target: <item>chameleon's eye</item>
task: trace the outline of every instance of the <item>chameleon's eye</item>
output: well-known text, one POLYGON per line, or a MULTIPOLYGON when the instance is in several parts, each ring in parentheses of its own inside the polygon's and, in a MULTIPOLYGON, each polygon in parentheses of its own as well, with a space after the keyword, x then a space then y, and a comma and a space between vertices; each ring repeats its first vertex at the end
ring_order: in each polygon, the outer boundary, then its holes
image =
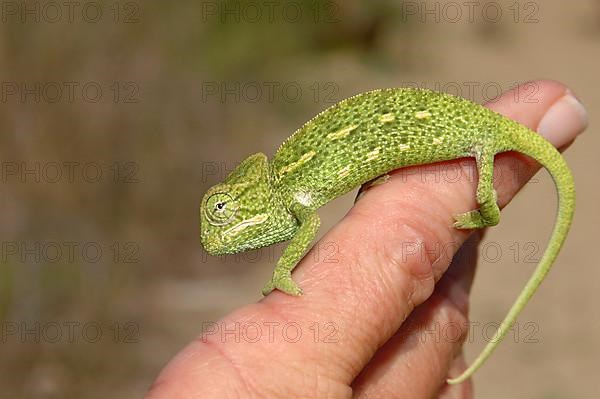
POLYGON ((208 198, 206 205, 206 217, 209 222, 214 225, 226 225, 233 217, 237 210, 237 203, 228 193, 216 193, 208 198))

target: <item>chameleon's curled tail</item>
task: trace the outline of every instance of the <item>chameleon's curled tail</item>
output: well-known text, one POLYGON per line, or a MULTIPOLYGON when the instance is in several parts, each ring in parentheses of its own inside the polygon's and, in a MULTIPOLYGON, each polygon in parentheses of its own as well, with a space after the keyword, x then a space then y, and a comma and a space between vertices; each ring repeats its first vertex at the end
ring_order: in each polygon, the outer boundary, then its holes
POLYGON ((523 126, 511 133, 513 138, 513 146, 508 150, 514 150, 525 154, 535 159, 548 170, 556 185, 558 197, 558 209, 556 221, 547 247, 538 265, 522 291, 497 330, 493 337, 472 364, 459 377, 447 380, 448 384, 458 384, 469 378, 485 361, 492 353, 508 332, 518 316, 539 286, 550 269, 564 242, 572 221, 575 203, 574 181, 570 169, 558 151, 548 141, 523 126))

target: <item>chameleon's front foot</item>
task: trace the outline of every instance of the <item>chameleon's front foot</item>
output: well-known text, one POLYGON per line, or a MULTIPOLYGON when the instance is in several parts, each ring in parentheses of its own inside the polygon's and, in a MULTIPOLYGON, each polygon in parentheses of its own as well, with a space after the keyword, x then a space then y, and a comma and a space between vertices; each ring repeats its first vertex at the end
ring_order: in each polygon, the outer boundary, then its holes
POLYGON ((294 296, 298 296, 302 295, 302 291, 300 287, 294 282, 291 276, 291 272, 287 271, 280 272, 276 269, 273 274, 271 280, 266 284, 262 290, 262 294, 265 296, 275 289, 277 289, 287 294, 294 296))

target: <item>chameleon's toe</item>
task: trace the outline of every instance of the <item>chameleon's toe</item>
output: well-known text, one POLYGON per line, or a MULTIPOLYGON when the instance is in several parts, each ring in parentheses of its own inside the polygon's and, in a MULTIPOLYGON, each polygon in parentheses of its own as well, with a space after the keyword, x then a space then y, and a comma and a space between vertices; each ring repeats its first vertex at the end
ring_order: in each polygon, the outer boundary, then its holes
POLYGON ((275 289, 275 284, 272 278, 262 289, 262 295, 265 296, 266 296, 275 289))
POLYGON ((275 289, 277 289, 289 295, 296 296, 302 295, 302 290, 293 280, 290 273, 282 274, 275 272, 273 276, 270 281, 266 284, 262 290, 262 294, 266 296, 275 289))
POLYGON ((482 228, 487 226, 487 224, 483 218, 479 210, 472 211, 456 215, 454 215, 455 222, 453 227, 459 229, 477 229, 482 228))

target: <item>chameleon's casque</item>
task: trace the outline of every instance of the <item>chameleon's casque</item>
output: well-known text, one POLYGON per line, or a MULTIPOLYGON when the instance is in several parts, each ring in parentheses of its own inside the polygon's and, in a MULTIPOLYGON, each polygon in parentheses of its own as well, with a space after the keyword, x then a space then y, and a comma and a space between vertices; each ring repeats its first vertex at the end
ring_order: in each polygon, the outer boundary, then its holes
POLYGON ((548 246, 534 273, 492 339, 474 363, 459 377, 448 382, 455 383, 464 381, 485 361, 505 335, 552 265, 567 235, 573 215, 575 198, 572 174, 559 152, 541 136, 522 125, 473 102, 446 94, 418 89, 383 89, 356 95, 327 109, 306 123, 284 142, 270 162, 264 154, 255 154, 243 161, 223 182, 211 188, 202 201, 200 212, 201 226, 201 241, 208 252, 215 255, 233 253, 291 240, 277 264, 272 278, 262 291, 265 295, 275 288, 293 295, 300 295, 301 291, 291 278, 291 273, 315 237, 320 223, 316 210, 329 201, 376 177, 398 168, 466 157, 475 157, 479 178, 476 196, 479 209, 455 216, 455 227, 463 230, 497 225, 500 215, 493 184, 493 164, 496 153, 514 150, 533 157, 549 171, 556 184, 559 200, 558 217, 548 246))

